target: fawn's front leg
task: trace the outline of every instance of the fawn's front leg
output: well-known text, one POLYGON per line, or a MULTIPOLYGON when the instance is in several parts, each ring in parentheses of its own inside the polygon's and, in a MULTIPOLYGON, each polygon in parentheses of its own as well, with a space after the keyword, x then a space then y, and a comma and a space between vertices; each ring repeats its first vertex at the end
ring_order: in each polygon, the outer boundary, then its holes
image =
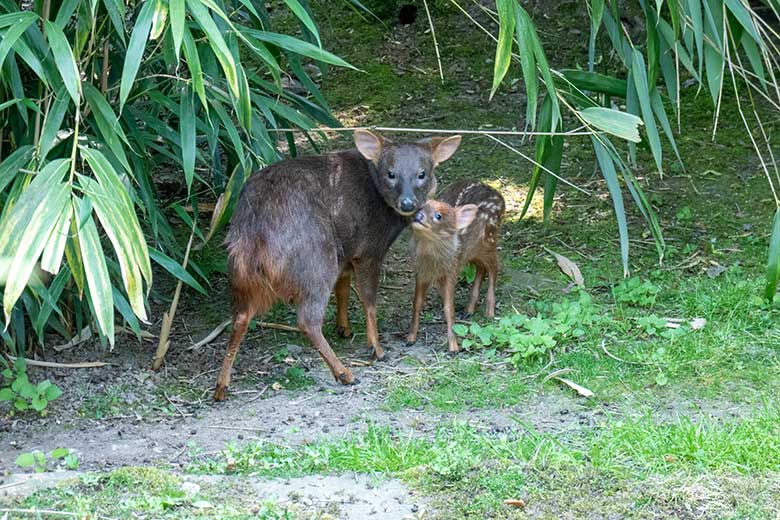
POLYGON ((455 294, 455 287, 457 278, 453 276, 448 276, 441 281, 440 288, 441 295, 444 305, 444 312, 447 325, 448 347, 450 353, 456 353, 460 351, 456 336, 453 330, 453 326, 455 321, 454 298, 455 294))
POLYGON ((420 315, 423 309, 426 293, 430 284, 422 282, 418 279, 416 279, 415 290, 415 294, 413 306, 413 314, 412 319, 407 337, 407 344, 410 345, 416 342, 419 327, 420 315))

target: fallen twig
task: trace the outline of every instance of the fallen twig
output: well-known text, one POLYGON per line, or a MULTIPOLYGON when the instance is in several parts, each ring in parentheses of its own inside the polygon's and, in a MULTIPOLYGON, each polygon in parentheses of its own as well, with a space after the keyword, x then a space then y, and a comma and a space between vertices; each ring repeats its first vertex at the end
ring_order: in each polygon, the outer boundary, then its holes
POLYGON ((257 433, 263 432, 264 430, 256 428, 239 427, 223 426, 216 426, 208 425, 204 427, 211 429, 226 430, 245 431, 257 433))
MULTIPOLYGON (((29 366, 33 366, 51 368, 66 368, 70 369, 89 368, 95 368, 109 365, 108 363, 102 362, 93 362, 71 363, 62 363, 42 361, 32 360, 24 358, 25 363, 29 366)), ((17 358, 13 356, 7 356, 11 361, 15 361, 17 358)))
POLYGON ((226 320, 220 324, 205 337, 201 340, 189 347, 188 350, 196 350, 208 344, 215 339, 230 325, 232 320, 226 320))

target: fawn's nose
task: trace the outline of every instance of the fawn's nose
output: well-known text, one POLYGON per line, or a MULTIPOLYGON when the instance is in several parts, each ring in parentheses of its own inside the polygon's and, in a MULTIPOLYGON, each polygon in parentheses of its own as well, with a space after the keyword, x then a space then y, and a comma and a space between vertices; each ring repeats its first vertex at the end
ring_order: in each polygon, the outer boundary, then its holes
POLYGON ((404 212, 409 212, 413 211, 416 207, 416 201, 410 197, 406 197, 401 200, 399 205, 399 209, 404 212))
POLYGON ((414 222, 421 223, 424 221, 425 217, 424 212, 421 210, 416 213, 414 217, 414 222))

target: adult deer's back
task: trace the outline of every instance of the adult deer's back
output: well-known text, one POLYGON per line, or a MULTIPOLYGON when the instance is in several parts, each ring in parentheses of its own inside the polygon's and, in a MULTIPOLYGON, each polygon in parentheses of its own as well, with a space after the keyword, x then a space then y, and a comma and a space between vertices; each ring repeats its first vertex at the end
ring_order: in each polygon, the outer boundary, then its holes
POLYGON ((225 399, 234 359, 251 319, 258 313, 265 313, 277 299, 292 303, 298 306, 298 326, 314 345, 337 380, 345 384, 354 382, 354 376, 337 358, 322 334, 322 324, 330 294, 335 289, 337 304, 337 327, 340 335, 350 335, 347 311, 351 274, 355 275, 359 295, 365 311, 367 336, 377 358, 385 356, 378 339, 375 302, 381 264, 388 249, 414 213, 423 205, 436 186, 434 167, 454 154, 460 142, 460 136, 402 144, 393 143, 366 130, 355 133, 357 150, 286 160, 265 168, 249 179, 238 201, 226 242, 233 303, 233 330, 217 384, 215 400, 225 399))

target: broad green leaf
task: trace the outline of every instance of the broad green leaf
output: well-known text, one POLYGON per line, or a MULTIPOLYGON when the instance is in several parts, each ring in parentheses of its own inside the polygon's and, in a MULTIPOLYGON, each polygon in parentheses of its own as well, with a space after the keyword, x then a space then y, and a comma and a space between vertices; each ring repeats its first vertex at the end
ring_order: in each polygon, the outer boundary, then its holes
POLYGON ((237 97, 240 95, 236 67, 233 57, 220 31, 214 21, 211 17, 208 10, 203 4, 203 0, 187 0, 187 5, 193 17, 208 38, 208 42, 211 47, 225 74, 227 82, 233 95, 237 97))
POLYGON ((56 448, 50 453, 50 457, 53 459, 57 459, 62 458, 66 456, 70 453, 70 450, 66 448, 56 448))
POLYGON ((2 35, 0 39, 0 65, 4 62, 6 57, 22 34, 34 23, 37 17, 35 16, 27 16, 21 18, 21 20, 8 28, 2 35))
POLYGON ((627 222, 620 185, 612 158, 607 149, 598 136, 591 136, 593 146, 602 174, 605 179, 613 201, 614 209, 618 224, 622 262, 625 276, 629 275, 628 266, 629 240, 628 234, 627 222))
POLYGON ((515 9, 518 24, 522 27, 522 30, 531 33, 531 38, 533 42, 533 49, 539 72, 545 84, 548 95, 551 101, 551 128, 558 128, 561 117, 559 104, 551 70, 534 25, 526 10, 517 3, 515 9))
POLYGON ((683 162, 678 150, 671 125, 668 118, 661 96, 656 88, 651 95, 651 103, 653 111, 673 149, 676 156, 682 165, 683 162))
POLYGON ((316 46, 302 40, 286 35, 272 32, 250 29, 246 29, 242 32, 257 39, 277 46, 281 48, 301 55, 319 61, 342 67, 359 70, 341 58, 316 46))
POLYGON ((769 246, 769 252, 767 266, 765 293, 765 298, 770 301, 774 299, 777 289, 778 281, 780 278, 780 208, 778 208, 773 219, 772 229, 769 246))
POLYGON ((93 112, 100 133, 106 143, 128 173, 132 172, 131 168, 127 159, 122 142, 130 146, 127 138, 117 118, 109 104, 98 89, 88 83, 84 83, 84 95, 93 112))
POLYGON ((120 100, 119 112, 121 113, 124 106, 129 96, 135 80, 138 71, 141 64, 151 28, 156 4, 161 0, 147 0, 143 4, 136 20, 124 60, 120 86, 120 100))
POLYGON ((190 192, 191 186, 195 171, 194 171, 196 155, 196 129, 194 107, 194 98, 192 90, 186 87, 181 97, 181 103, 179 115, 181 140, 182 158, 182 162, 188 193, 190 192))
POLYGON ((73 53, 66 37, 60 28, 55 24, 49 21, 45 21, 46 32, 54 58, 58 70, 67 90, 74 102, 78 104, 81 92, 81 87, 80 74, 74 58, 73 53))
POLYGON ((316 25, 305 8, 301 4, 298 0, 284 0, 285 3, 295 15, 315 37, 320 47, 322 46, 319 33, 316 25))
POLYGON ((763 59, 761 52, 757 44, 751 39, 747 33, 743 33, 741 39, 742 47, 751 65, 751 67, 761 83, 762 88, 766 89, 767 84, 765 74, 763 59))
POLYGON ((114 300, 114 305, 130 328, 139 340, 141 339, 141 330, 139 322, 132 308, 127 300, 119 290, 112 286, 112 292, 114 300))
POLYGON ((184 37, 184 32, 186 20, 186 13, 185 0, 170 0, 170 19, 173 42, 174 42, 174 53, 177 59, 179 58, 181 45, 184 37))
POLYGON ((70 228, 70 222, 72 215, 72 210, 70 204, 64 204, 61 209, 60 214, 57 218, 49 240, 44 249, 41 259, 41 268, 46 271, 56 275, 59 271, 67 240, 70 228))
POLYGON ((77 7, 80 4, 81 0, 64 0, 60 6, 55 20, 54 22, 59 28, 64 30, 65 27, 71 18, 77 7))
POLYGON ((631 67, 632 74, 638 97, 639 104, 642 114, 642 120, 644 121, 648 138, 648 142, 658 170, 663 176, 661 143, 652 108, 650 94, 650 87, 648 84, 644 61, 642 55, 638 50, 634 50, 631 67))
POLYGON ((207 294, 205 290, 197 280, 178 263, 174 260, 160 251, 153 248, 149 249, 150 256, 154 261, 165 269, 176 278, 203 294, 207 294))
POLYGON ((640 142, 640 136, 638 127, 643 124, 642 119, 634 115, 614 109, 599 107, 589 107, 579 112, 580 116, 590 124, 601 130, 609 133, 621 138, 634 142, 640 142))
POLYGON ((45 392, 45 396, 48 401, 52 401, 56 399, 62 395, 62 390, 58 386, 52 385, 47 388, 45 392))
POLYGON ((102 334, 107 337, 112 347, 114 343, 114 329, 113 298, 111 288, 111 284, 104 254, 94 220, 90 215, 78 234, 87 285, 98 326, 102 334))
MULTIPOLYGON (((70 201, 70 186, 64 182, 47 187, 39 204, 31 214, 22 234, 17 235, 13 249, 13 259, 8 272, 15 273, 6 284, 3 295, 3 305, 7 324, 11 310, 27 285, 31 275, 36 266, 36 261, 42 253, 52 233, 58 222, 57 220, 63 209, 70 201)), ((17 206, 14 210, 23 209, 17 206)))
POLYGON ((11 26, 14 26, 22 24, 27 24, 27 26, 37 20, 38 16, 32 11, 20 11, 18 10, 11 13, 0 15, 0 29, 11 26))
POLYGON ((691 21, 693 35, 695 40, 698 58, 698 76, 701 77, 702 75, 704 52, 704 25, 703 20, 701 0, 687 0, 688 9, 687 10, 688 16, 691 21))
MULTIPOLYGON (((493 83, 490 94, 491 99, 498 89, 508 71, 511 62, 513 41, 516 23, 515 10, 515 0, 496 0, 496 6, 499 18, 499 33, 494 63, 493 83)), ((532 52, 531 49, 524 49, 523 52, 532 52)))
POLYGON ((15 464, 20 467, 33 467, 35 464, 35 458, 32 453, 22 453, 15 459, 15 464))
POLYGON ((43 337, 44 328, 48 321, 52 311, 57 311, 61 316, 61 313, 54 302, 58 301, 66 285, 71 280, 71 275, 70 270, 66 267, 60 271, 51 283, 45 290, 48 295, 50 301, 46 301, 45 297, 40 311, 33 324, 34 329, 39 338, 43 337))

